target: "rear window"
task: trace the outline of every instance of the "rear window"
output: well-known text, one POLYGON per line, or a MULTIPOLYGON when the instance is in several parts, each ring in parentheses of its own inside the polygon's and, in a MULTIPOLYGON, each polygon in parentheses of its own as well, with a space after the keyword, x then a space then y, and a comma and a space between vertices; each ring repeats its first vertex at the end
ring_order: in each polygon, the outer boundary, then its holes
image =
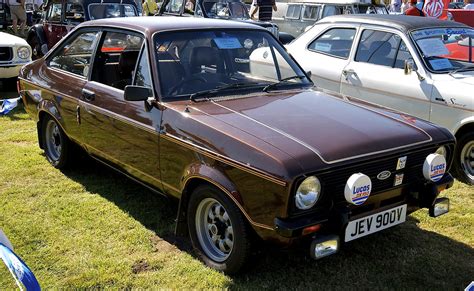
POLYGON ((130 4, 107 3, 107 4, 98 3, 96 4, 90 4, 88 8, 90 20, 106 18, 127 17, 137 16, 138 15, 134 7, 130 4))

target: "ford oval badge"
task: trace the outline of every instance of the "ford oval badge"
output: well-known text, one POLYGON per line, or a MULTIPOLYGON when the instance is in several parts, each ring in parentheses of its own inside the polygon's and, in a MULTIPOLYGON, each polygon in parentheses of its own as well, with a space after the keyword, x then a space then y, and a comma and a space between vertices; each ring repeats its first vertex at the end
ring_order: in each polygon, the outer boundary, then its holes
POLYGON ((391 176, 391 172, 389 171, 384 171, 380 172, 377 176, 377 179, 380 180, 385 180, 391 176))

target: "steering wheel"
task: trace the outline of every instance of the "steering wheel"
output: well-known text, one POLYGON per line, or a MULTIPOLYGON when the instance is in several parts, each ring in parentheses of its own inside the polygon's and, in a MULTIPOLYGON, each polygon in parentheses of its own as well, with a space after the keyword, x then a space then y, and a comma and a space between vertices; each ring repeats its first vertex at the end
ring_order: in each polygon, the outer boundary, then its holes
POLYGON ((182 86, 186 83, 196 81, 198 81, 202 83, 207 83, 207 80, 205 79, 201 76, 192 76, 192 77, 184 79, 179 82, 169 90, 168 95, 173 95, 177 93, 181 86, 182 86))

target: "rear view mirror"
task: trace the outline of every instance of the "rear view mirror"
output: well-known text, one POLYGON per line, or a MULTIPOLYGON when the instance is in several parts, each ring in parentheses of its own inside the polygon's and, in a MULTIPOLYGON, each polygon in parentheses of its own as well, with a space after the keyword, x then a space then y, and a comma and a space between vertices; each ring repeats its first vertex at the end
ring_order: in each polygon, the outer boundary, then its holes
POLYGON ((147 87, 128 85, 125 87, 124 94, 124 99, 127 101, 147 101, 149 97, 153 97, 153 93, 151 89, 147 87))

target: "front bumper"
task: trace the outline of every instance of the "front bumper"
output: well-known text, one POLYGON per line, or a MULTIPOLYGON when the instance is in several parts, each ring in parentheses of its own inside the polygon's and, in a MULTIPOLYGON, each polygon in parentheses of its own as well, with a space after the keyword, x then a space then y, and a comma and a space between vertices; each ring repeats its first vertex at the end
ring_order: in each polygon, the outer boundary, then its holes
POLYGON ((440 192, 453 186, 454 180, 450 174, 446 174, 441 180, 435 183, 427 182, 419 186, 406 189, 393 190, 378 194, 365 202, 368 204, 373 202, 377 207, 364 211, 364 205, 353 209, 348 203, 342 204, 336 204, 329 210, 325 213, 316 213, 302 217, 286 219, 275 218, 275 229, 278 235, 290 239, 303 237, 306 235, 316 232, 328 234, 339 234, 343 233, 349 221, 373 214, 384 210, 404 204, 408 204, 408 214, 422 208, 429 208, 433 206, 440 192), (384 204, 384 201, 395 201, 389 204, 384 204))
POLYGON ((23 63, 18 63, 6 65, 0 65, 0 79, 4 79, 17 77, 19 74, 20 70, 26 63, 27 62, 23 63))

